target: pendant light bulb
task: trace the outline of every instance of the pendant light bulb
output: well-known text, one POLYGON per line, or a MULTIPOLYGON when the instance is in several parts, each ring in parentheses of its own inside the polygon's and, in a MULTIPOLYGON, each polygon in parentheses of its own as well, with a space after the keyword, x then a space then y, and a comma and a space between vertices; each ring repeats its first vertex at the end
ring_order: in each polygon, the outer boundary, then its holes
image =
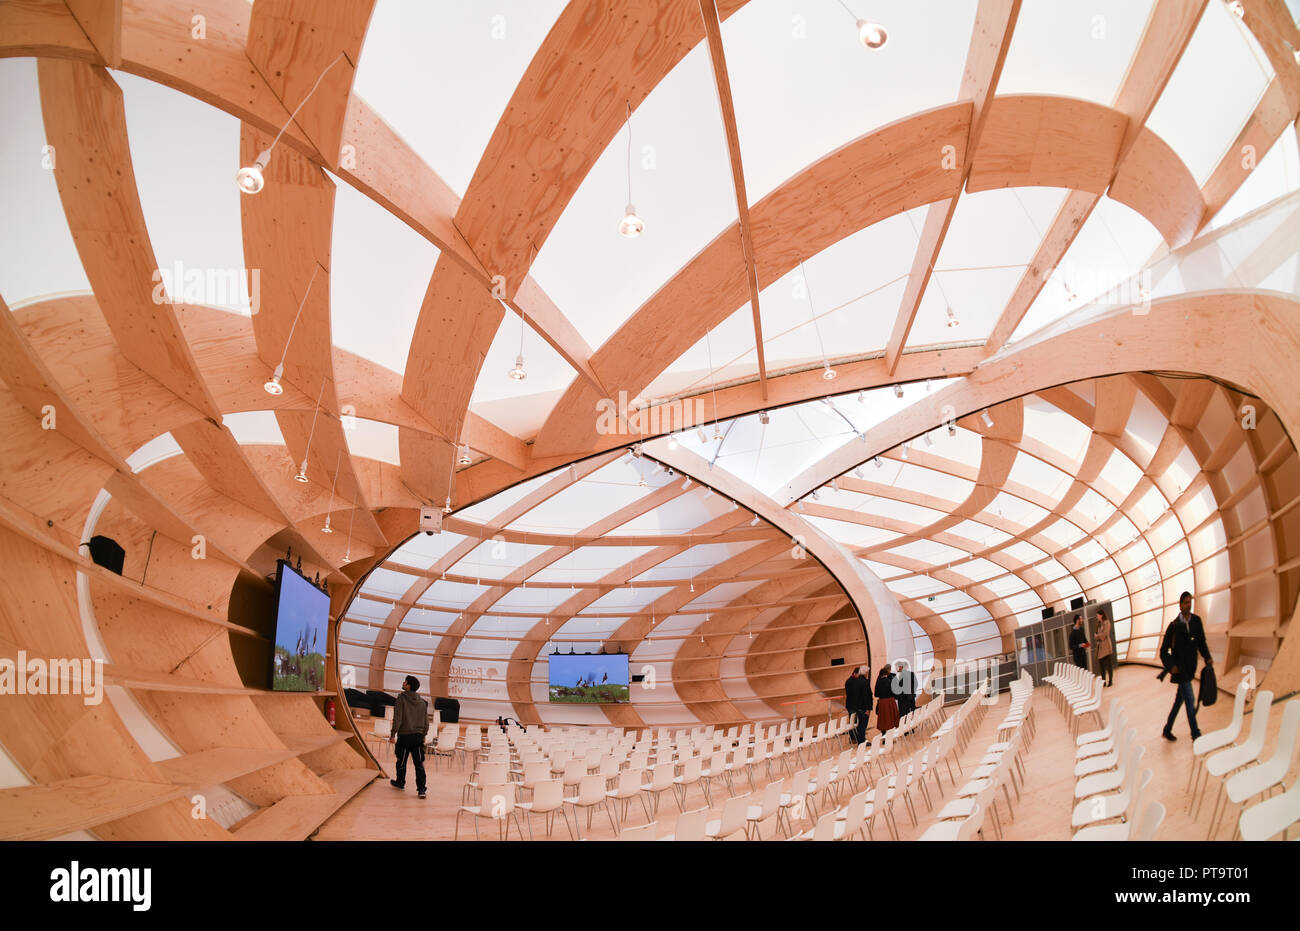
POLYGON ((322 532, 326 534, 331 534, 334 532, 331 525, 331 515, 327 514, 324 525, 322 528, 322 532))
POLYGON ((824 360, 824 370, 822 376, 823 379, 827 381, 833 380, 836 376, 836 372, 830 365, 829 361, 824 360))
POLYGON ((450 496, 448 496, 445 501, 442 511, 444 514, 448 514, 452 513, 451 500, 450 496))
POLYGON ((951 306, 946 308, 946 313, 947 317, 946 324, 948 328, 955 328, 960 325, 960 321, 956 316, 951 306))
POLYGON ((882 25, 864 20, 857 20, 859 42, 868 49, 878 49, 884 46, 888 40, 888 32, 882 25))
POLYGON ((645 226, 644 221, 637 215, 634 204, 628 203, 625 209, 625 213, 618 227, 619 233, 626 238, 637 238, 644 230, 645 226))
POLYGON ((526 379, 527 374, 524 368, 524 363, 523 354, 517 356, 515 364, 508 374, 510 378, 516 381, 522 381, 526 379))
POLYGON ((251 195, 259 193, 265 185, 263 171, 269 163, 270 155, 270 148, 259 153, 252 165, 243 167, 237 172, 236 181, 241 193, 251 195))
POLYGON ((307 483, 309 480, 306 473, 307 467, 307 459, 305 457, 301 464, 297 474, 293 478, 300 483, 307 483))
POLYGON ((458 459, 458 463, 463 466, 467 466, 470 465, 472 460, 470 454, 469 448, 467 444, 463 444, 460 455, 458 459))
POLYGON ((284 369, 283 363, 279 363, 275 369, 272 378, 263 384, 264 389, 269 395, 278 396, 283 393, 283 388, 281 384, 281 379, 283 375, 284 369))

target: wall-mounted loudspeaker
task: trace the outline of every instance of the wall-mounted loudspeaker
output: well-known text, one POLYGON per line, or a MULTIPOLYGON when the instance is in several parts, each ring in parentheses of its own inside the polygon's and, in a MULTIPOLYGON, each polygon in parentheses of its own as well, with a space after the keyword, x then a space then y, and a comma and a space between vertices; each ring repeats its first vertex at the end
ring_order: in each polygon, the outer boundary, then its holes
POLYGON ((102 566, 117 574, 122 575, 124 560, 124 550, 116 541, 109 537, 101 535, 95 535, 87 543, 93 563, 102 566))

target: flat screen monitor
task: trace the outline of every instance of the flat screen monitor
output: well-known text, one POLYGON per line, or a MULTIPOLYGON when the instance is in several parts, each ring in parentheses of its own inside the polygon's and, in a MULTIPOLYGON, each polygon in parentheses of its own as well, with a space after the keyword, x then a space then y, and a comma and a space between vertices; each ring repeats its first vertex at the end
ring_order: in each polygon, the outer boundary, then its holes
POLYGON ((630 701, 629 675, 629 658, 627 654, 552 654, 548 657, 549 675, 549 701, 553 703, 626 703, 630 701))
POLYGON ((272 690, 313 692, 324 690, 330 600, 328 596, 280 559, 277 566, 276 589, 276 618, 272 667, 272 690))

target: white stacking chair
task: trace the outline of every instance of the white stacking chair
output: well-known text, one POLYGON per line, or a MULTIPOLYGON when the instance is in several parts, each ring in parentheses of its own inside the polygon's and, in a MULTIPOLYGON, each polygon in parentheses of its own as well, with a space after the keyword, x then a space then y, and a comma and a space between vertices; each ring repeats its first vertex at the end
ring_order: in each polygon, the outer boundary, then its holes
POLYGON ((606 805, 613 806, 618 802, 616 822, 621 825, 627 818, 627 810, 632 799, 641 797, 643 772, 628 769, 618 774, 615 788, 606 790, 606 805))
POLYGON ((844 808, 836 814, 837 826, 835 839, 847 840, 856 832, 861 840, 867 840, 864 833, 867 815, 867 793, 863 791, 850 797, 844 808), (839 825, 843 826, 842 832, 839 825))
POLYGON ((1129 739, 1125 755, 1115 770, 1099 773, 1085 777, 1077 782, 1075 788, 1075 799, 1093 798, 1104 793, 1121 789, 1129 773, 1140 765, 1146 750, 1144 745, 1137 744, 1135 739, 1129 739))
MULTIPOLYGON (((1267 690, 1261 690, 1256 693, 1249 736, 1242 744, 1222 749, 1205 760, 1206 782, 1210 776, 1223 777, 1229 773, 1256 762, 1263 750, 1272 703, 1273 693, 1267 690)), ((1221 781, 1215 804, 1215 812, 1224 798, 1224 785, 1221 781)), ((1197 817, 1204 797, 1204 790, 1193 812, 1193 817, 1197 817)))
POLYGON ((1138 772, 1137 766, 1145 747, 1138 745, 1127 768, 1126 777, 1120 791, 1110 795, 1100 795, 1080 801, 1076 804, 1071 821, 1072 827, 1078 828, 1118 818, 1129 821, 1136 810, 1138 798, 1152 779, 1152 771, 1149 767, 1138 772))
POLYGON ((759 829, 760 823, 777 814, 781 800, 783 787, 781 781, 773 780, 767 784, 761 797, 760 803, 756 805, 751 802, 746 809, 746 828, 747 837, 752 840, 761 840, 759 829))
POLYGON ((462 805, 468 804, 470 792, 480 791, 483 785, 498 785, 506 783, 508 766, 507 762, 485 762, 480 767, 477 776, 467 781, 462 790, 462 805))
POLYGON ((1089 697, 1071 703, 1071 731, 1076 737, 1083 717, 1090 715, 1095 715, 1099 728, 1101 724, 1102 690, 1105 681, 1100 677, 1094 677, 1089 697))
POLYGON ((1100 741, 1104 741, 1112 739, 1115 733, 1122 733, 1122 727, 1117 726, 1116 712, 1123 706, 1119 698, 1113 698, 1109 701, 1107 718, 1105 726, 1099 730, 1089 731, 1076 736, 1076 748, 1083 748, 1085 745, 1100 741))
POLYGON ((659 804, 659 799, 663 792, 673 789, 673 785, 675 766, 670 762, 664 762, 653 767, 649 770, 651 778, 649 782, 642 784, 641 789, 641 799, 648 820, 652 820, 656 817, 659 804), (647 795, 650 799, 647 803, 647 795))
MULTIPOLYGON (((1113 726, 1113 732, 1106 737, 1090 741, 1076 748, 1076 764, 1112 753, 1116 750, 1118 741, 1127 731, 1127 712, 1122 705, 1112 708, 1109 720, 1113 726)), ((1118 700, 1112 698, 1112 705, 1117 704, 1118 700)))
POLYGON ((1300 777, 1286 792, 1255 804, 1242 811, 1238 823, 1237 836, 1244 840, 1251 841, 1267 840, 1279 834, 1285 839, 1287 830, 1300 820, 1300 777))
POLYGON ((1076 766, 1075 775, 1077 780, 1075 788, 1075 798, 1084 798, 1115 789, 1123 781, 1126 763, 1137 745, 1136 728, 1128 728, 1114 752, 1083 761, 1076 766), (1082 769, 1084 763, 1095 764, 1082 769))
POLYGON ((977 802, 972 808, 971 814, 962 821, 939 821, 929 827, 918 839, 922 841, 963 841, 971 839, 983 829, 984 812, 977 802))
POLYGON ((705 808, 701 808, 680 813, 673 833, 658 839, 665 841, 702 841, 706 839, 705 830, 709 810, 705 808))
POLYGON ((1293 698, 1284 707, 1282 722, 1273 755, 1267 760, 1233 775, 1224 784, 1225 800, 1221 808, 1216 807, 1207 839, 1212 839, 1229 802, 1242 806, 1250 799, 1282 786, 1283 782, 1291 767, 1300 721, 1300 698, 1293 698))
POLYGON ((747 825, 747 814, 751 797, 747 794, 741 796, 729 797, 724 804, 720 819, 706 821, 705 836, 715 840, 722 840, 746 829, 747 825))
POLYGON ((586 809, 587 826, 590 830, 594 807, 605 805, 613 831, 617 836, 618 828, 612 812, 606 804, 607 802, 604 777, 598 774, 584 774, 579 782, 578 794, 564 798, 564 804, 573 810, 574 832, 580 840, 582 835, 578 829, 578 808, 586 809))
MULTIPOLYGON (((533 796, 530 802, 516 802, 516 807, 525 813, 524 820, 529 824, 529 840, 533 840, 532 815, 541 814, 545 816, 545 822, 548 837, 552 836, 555 812, 562 812, 564 801, 562 782, 557 779, 550 779, 533 784, 533 796)), ((564 820, 571 839, 575 836, 566 816, 564 820)))
POLYGON ((1075 841, 1151 841, 1163 822, 1166 812, 1164 805, 1159 802, 1151 802, 1142 813, 1135 829, 1132 823, 1094 825, 1080 829, 1071 839, 1075 841))
POLYGON ((797 815, 801 822, 806 818, 806 808, 808 789, 810 778, 810 770, 802 769, 795 772, 791 777, 791 787, 789 793, 782 792, 778 805, 778 827, 781 823, 783 817, 786 827, 784 832, 788 838, 794 834, 793 816, 797 815))
POLYGON ((827 812, 815 822, 814 828, 795 837, 795 840, 830 841, 835 839, 837 825, 842 827, 842 822, 838 822, 835 817, 836 813, 832 810, 827 812))
POLYGON ((686 760, 682 767, 682 773, 672 780, 673 791, 681 813, 685 811, 684 805, 691 786, 700 785, 706 800, 706 805, 711 805, 706 784, 702 784, 702 761, 697 755, 686 760))
POLYGON ((479 805, 461 805, 458 809, 454 827, 454 840, 458 840, 459 821, 463 814, 472 815, 476 840, 479 836, 478 829, 478 821, 486 818, 498 822, 500 839, 505 840, 508 835, 509 820, 513 817, 521 840, 523 839, 522 829, 519 825, 513 782, 499 785, 484 785, 479 805))
POLYGON ((1229 724, 1225 727, 1208 733, 1204 733, 1192 742, 1193 758, 1190 769, 1188 784, 1188 809, 1190 810, 1200 777, 1204 771, 1204 763, 1208 754, 1233 744, 1240 734, 1244 723, 1245 704, 1250 690, 1246 681, 1242 681, 1238 685, 1234 695, 1233 715, 1229 724))

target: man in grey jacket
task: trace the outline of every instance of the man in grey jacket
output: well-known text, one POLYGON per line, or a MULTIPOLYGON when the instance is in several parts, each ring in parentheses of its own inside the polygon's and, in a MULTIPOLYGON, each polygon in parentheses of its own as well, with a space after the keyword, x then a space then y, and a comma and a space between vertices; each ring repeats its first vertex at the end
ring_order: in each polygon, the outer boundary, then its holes
POLYGON ((390 785, 404 791, 407 757, 411 758, 414 765, 418 798, 426 799, 426 774, 424 766, 424 749, 428 726, 428 703, 418 696, 419 679, 409 674, 403 682, 402 689, 394 706, 390 743, 395 741, 396 779, 390 780, 390 785))

